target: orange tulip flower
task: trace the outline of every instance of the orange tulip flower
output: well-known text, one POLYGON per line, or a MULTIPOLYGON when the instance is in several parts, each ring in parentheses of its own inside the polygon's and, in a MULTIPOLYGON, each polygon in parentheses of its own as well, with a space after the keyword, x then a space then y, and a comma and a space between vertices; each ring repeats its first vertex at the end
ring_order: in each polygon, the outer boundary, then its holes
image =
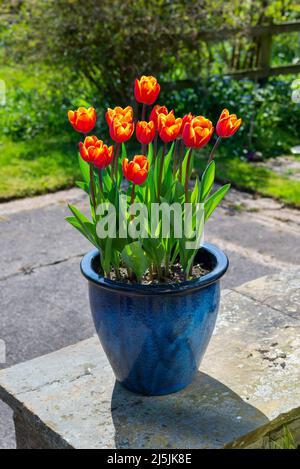
POLYGON ((149 144, 154 139, 155 135, 155 126, 153 121, 148 122, 144 121, 138 121, 136 125, 136 137, 139 142, 143 144, 149 144))
POLYGON ((80 107, 75 111, 68 111, 68 117, 71 124, 76 131, 81 132, 85 134, 89 133, 94 127, 96 123, 96 111, 92 106, 88 109, 80 107))
POLYGON ((161 106, 157 104, 157 105, 154 106, 150 114, 150 120, 154 122, 155 128, 156 130, 158 127, 158 118, 159 114, 169 115, 168 114, 168 110, 165 106, 161 106))
POLYGON ((202 116, 197 116, 192 119, 191 122, 187 122, 185 125, 182 136, 184 144, 188 147, 193 148, 200 148, 208 143, 213 133, 214 129, 211 121, 202 116))
POLYGON ((110 135, 112 139, 113 140, 118 143, 122 143, 129 140, 131 137, 134 131, 134 125, 132 122, 128 122, 121 120, 118 119, 118 117, 114 117, 112 121, 109 128, 110 135))
POLYGON ((216 126, 216 130, 219 137, 223 138, 227 138, 232 136, 238 130, 242 123, 242 118, 238 119, 236 115, 232 114, 230 115, 228 110, 224 109, 221 114, 217 124, 216 126))
POLYGON ((158 119, 158 129, 160 137, 165 143, 167 143, 174 140, 179 136, 182 124, 182 119, 180 118, 175 118, 174 113, 172 110, 170 113, 166 115, 162 114, 159 114, 158 119))
POLYGON ((131 182, 136 185, 140 185, 143 184, 147 177, 149 168, 149 164, 147 158, 143 155, 136 155, 130 163, 127 158, 123 159, 122 165, 124 177, 131 182))
POLYGON ((135 80, 134 91, 135 98, 137 102, 149 105, 152 105, 156 100, 160 91, 160 86, 158 83, 156 78, 152 76, 142 76, 139 81, 138 79, 135 80))
POLYGON ((102 140, 98 140, 97 136, 89 136, 85 138, 84 143, 80 142, 79 147, 81 156, 86 162, 94 164, 97 168, 102 169, 108 166, 112 162, 113 156, 113 146, 108 147, 102 140))
POLYGON ((116 117, 121 121, 127 122, 131 123, 133 120, 133 108, 130 106, 125 107, 127 108, 123 108, 119 106, 118 106, 113 109, 109 108, 108 109, 106 113, 106 119, 108 126, 110 126, 112 122, 112 120, 116 117))
POLYGON ((181 137, 186 123, 190 123, 193 118, 193 116, 190 111, 189 113, 185 115, 182 119, 182 124, 180 132, 181 137))

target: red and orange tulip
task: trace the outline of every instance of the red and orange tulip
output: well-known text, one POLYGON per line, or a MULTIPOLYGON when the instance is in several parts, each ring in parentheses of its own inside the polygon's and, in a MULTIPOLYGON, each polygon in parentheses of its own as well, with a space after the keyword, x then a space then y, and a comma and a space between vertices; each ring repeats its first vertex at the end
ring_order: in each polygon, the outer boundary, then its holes
MULTIPOLYGON (((97 228, 98 218, 97 205, 103 201, 120 204, 119 195, 124 196, 126 206, 137 200, 149 207, 154 203, 166 202, 179 204, 183 209, 183 217, 186 218, 186 203, 196 205, 198 200, 211 202, 206 218, 210 215, 227 192, 230 186, 228 183, 219 189, 208 199, 208 195, 213 184, 215 166, 213 160, 216 150, 222 139, 232 136, 241 125, 242 121, 226 109, 222 111, 216 127, 218 136, 208 157, 206 167, 210 171, 204 171, 201 182, 202 191, 198 194, 199 179, 196 188, 190 191, 190 180, 195 149, 203 147, 210 141, 214 131, 213 122, 202 116, 194 116, 190 112, 182 118, 178 118, 164 106, 155 103, 160 91, 160 85, 153 76, 143 76, 135 81, 134 92, 137 102, 144 104, 135 106, 142 112, 141 121, 137 116, 133 121, 133 111, 132 106, 108 108, 105 116, 111 138, 117 143, 113 146, 106 145, 94 135, 85 137, 84 142, 79 143, 80 155, 86 163, 80 162, 84 183, 80 186, 89 193, 91 212, 91 219, 82 232, 100 250, 100 262, 105 277, 119 279, 123 276, 122 272, 124 265, 128 270, 128 281, 142 281, 147 268, 151 277, 155 272, 155 284, 162 277, 171 279, 170 270, 178 261, 187 281, 190 277, 193 260, 199 245, 191 246, 192 251, 189 256, 186 252, 188 248, 179 250, 178 257, 173 255, 174 250, 188 239, 185 232, 182 241, 171 242, 166 242, 163 230, 157 230, 162 254, 156 255, 158 239, 146 246, 141 233, 139 242, 128 249, 131 233, 126 230, 124 242, 117 243, 122 250, 117 252, 111 250, 111 241, 100 238, 97 228), (137 141, 141 143, 141 154, 127 160, 125 145, 120 146, 132 137, 135 129, 137 141), (149 144, 149 162, 145 155, 149 144), (123 184, 124 178, 130 182, 130 186, 123 184), (147 185, 152 187, 137 188, 136 185, 147 185), (150 118, 148 119, 147 104, 149 106, 150 118), (87 170, 90 176, 87 184, 87 170), (176 190, 170 191, 174 186, 176 190)), ((96 113, 93 108, 87 109, 81 107, 76 111, 69 111, 68 116, 74 129, 88 135, 96 124, 96 113)), ((76 228, 82 223, 83 215, 71 205, 72 216, 66 219, 76 228)), ((134 220, 144 227, 148 222, 148 213, 140 220, 134 220)), ((132 223, 137 215, 134 210, 130 210, 128 217, 132 223)), ((123 228, 115 232, 115 236, 124 237, 123 228)))
POLYGON ((182 124, 182 118, 175 118, 173 110, 168 115, 159 114, 158 119, 158 127, 159 135, 162 141, 166 143, 175 140, 179 136, 182 124))
POLYGON ((182 136, 184 144, 188 147, 193 148, 200 148, 206 145, 209 141, 213 133, 214 129, 211 121, 202 116, 196 116, 191 121, 186 123, 184 127, 182 136))
POLYGON ((136 125, 136 137, 139 142, 146 145, 151 143, 155 136, 155 126, 153 121, 148 122, 144 121, 138 121, 136 125))
POLYGON ((112 122, 112 121, 116 116, 120 121, 129 122, 129 123, 133 122, 133 108, 130 106, 125 107, 127 108, 123 108, 119 106, 118 106, 113 109, 109 107, 105 115, 108 126, 110 126, 112 122))
POLYGON ((158 105, 158 104, 154 106, 150 114, 150 121, 151 119, 154 123, 155 127, 156 130, 158 127, 158 116, 161 114, 168 115, 168 109, 164 106, 158 105))
POLYGON ((95 108, 91 107, 87 109, 83 107, 79 107, 76 111, 71 111, 73 110, 68 111, 68 117, 71 124, 76 131, 81 132, 85 134, 89 133, 94 127, 96 123, 96 113, 95 108))
POLYGON ((121 120, 118 119, 118 117, 114 117, 110 125, 109 129, 110 135, 112 139, 113 140, 118 143, 123 143, 129 140, 131 137, 134 131, 134 125, 132 122, 128 122, 121 120))
POLYGON ((85 138, 84 143, 80 142, 79 147, 81 156, 86 162, 94 164, 97 168, 102 169, 108 166, 112 162, 113 156, 113 146, 108 147, 102 140, 98 140, 97 136, 90 136, 85 138))
POLYGON ((147 177, 149 168, 149 164, 147 158, 143 155, 136 155, 130 163, 127 158, 123 159, 122 165, 124 177, 129 181, 136 185, 140 185, 143 184, 147 177))
POLYGON ((160 91, 160 86, 158 83, 156 78, 152 76, 143 76, 139 79, 135 79, 134 92, 135 98, 137 102, 149 105, 152 105, 156 100, 160 91))
POLYGON ((185 115, 182 119, 182 124, 180 132, 181 137, 186 123, 190 123, 193 118, 193 116, 191 112, 189 112, 189 113, 185 115))
POLYGON ((232 114, 230 115, 228 110, 224 109, 221 114, 217 124, 216 127, 216 131, 219 137, 224 138, 232 137, 242 124, 242 118, 238 119, 236 115, 232 114))

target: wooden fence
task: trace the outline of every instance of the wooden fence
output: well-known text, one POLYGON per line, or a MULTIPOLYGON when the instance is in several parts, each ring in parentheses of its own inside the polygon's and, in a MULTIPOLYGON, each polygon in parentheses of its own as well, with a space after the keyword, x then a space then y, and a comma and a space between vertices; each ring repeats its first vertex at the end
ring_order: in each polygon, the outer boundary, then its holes
MULTIPOLYGON (((277 35, 298 32, 300 33, 300 21, 295 21, 282 24, 259 25, 243 29, 225 29, 217 31, 201 32, 188 38, 187 41, 190 47, 194 47, 200 40, 210 44, 220 43, 226 40, 241 40, 248 42, 251 46, 249 49, 251 53, 250 61, 251 67, 243 68, 236 58, 238 55, 235 49, 236 45, 234 44, 227 73, 226 71, 222 76, 230 76, 236 79, 248 78, 259 81, 264 81, 269 77, 284 74, 295 74, 300 73, 300 63, 275 66, 271 66, 273 36, 277 35)), ((172 83, 168 83, 167 86, 178 89, 195 86, 196 81, 192 80, 179 80, 172 83)), ((242 41, 240 47, 243 47, 242 41)))

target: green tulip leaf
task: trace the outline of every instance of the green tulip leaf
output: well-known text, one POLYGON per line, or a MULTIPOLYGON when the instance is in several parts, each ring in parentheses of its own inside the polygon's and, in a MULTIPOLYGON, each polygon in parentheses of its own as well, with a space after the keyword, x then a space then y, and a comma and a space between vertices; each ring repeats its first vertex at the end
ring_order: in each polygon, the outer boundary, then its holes
POLYGON ((202 176, 201 182, 200 193, 200 202, 204 202, 205 200, 209 194, 213 186, 215 177, 215 163, 216 162, 212 161, 211 162, 207 167, 204 172, 202 176))
POLYGON ((82 176, 85 183, 89 186, 90 182, 90 168, 88 163, 82 159, 82 158, 79 152, 78 155, 78 157, 79 165, 82 176))
POLYGON ((226 194, 230 188, 231 184, 226 184, 220 188, 208 199, 207 200, 204 205, 205 209, 205 222, 206 222, 215 209, 219 204, 226 194))
POLYGON ((148 257, 143 249, 140 241, 136 241, 124 247, 122 254, 122 259, 125 264, 127 268, 131 269, 135 274, 139 282, 148 268, 149 268, 150 264, 148 257))

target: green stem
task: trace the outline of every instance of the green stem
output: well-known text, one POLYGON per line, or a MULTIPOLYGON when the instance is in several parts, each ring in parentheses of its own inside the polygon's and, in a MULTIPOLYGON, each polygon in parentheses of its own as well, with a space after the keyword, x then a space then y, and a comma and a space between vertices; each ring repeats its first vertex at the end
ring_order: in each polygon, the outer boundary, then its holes
POLYGON ((95 190, 94 183, 94 177, 93 166, 91 162, 90 164, 90 191, 92 203, 94 210, 96 210, 95 190))
POLYGON ((103 184, 102 171, 100 168, 98 172, 99 183, 100 189, 103 195, 103 184))
POLYGON ((116 154, 115 163, 115 177, 116 183, 118 179, 119 165, 119 155, 120 151, 121 143, 118 144, 118 149, 116 154))
POLYGON ((182 183, 182 170, 183 160, 184 144, 182 139, 181 141, 180 150, 180 154, 179 159, 180 157, 179 168, 179 182, 182 183))
POLYGON ((156 160, 157 153, 158 141, 158 131, 156 131, 154 142, 153 157, 153 168, 156 160))
POLYGON ((178 148, 178 140, 175 141, 174 152, 173 169, 173 174, 172 172, 173 177, 175 176, 177 167, 177 156, 178 150, 177 152, 178 148))
POLYGON ((221 137, 218 137, 214 145, 209 158, 208 163, 209 165, 212 160, 214 156, 216 150, 221 140, 221 137))
POLYGON ((192 154, 192 148, 190 148, 188 156, 187 164, 186 168, 185 183, 185 202, 188 203, 189 203, 189 179, 190 165, 192 154))
POLYGON ((120 144, 118 143, 116 143, 115 153, 113 159, 112 166, 112 170, 111 177, 113 181, 114 177, 117 182, 118 161, 119 152, 120 148, 120 144))
MULTIPOLYGON (((133 182, 132 186, 131 197, 130 205, 132 206, 134 202, 135 192, 135 185, 133 182)), ((133 214, 131 214, 130 220, 132 221, 134 218, 133 214)))
POLYGON ((161 157, 160 169, 159 173, 158 186, 158 202, 159 202, 161 190, 162 178, 163 173, 164 159, 166 151, 166 143, 164 143, 163 149, 161 157))

